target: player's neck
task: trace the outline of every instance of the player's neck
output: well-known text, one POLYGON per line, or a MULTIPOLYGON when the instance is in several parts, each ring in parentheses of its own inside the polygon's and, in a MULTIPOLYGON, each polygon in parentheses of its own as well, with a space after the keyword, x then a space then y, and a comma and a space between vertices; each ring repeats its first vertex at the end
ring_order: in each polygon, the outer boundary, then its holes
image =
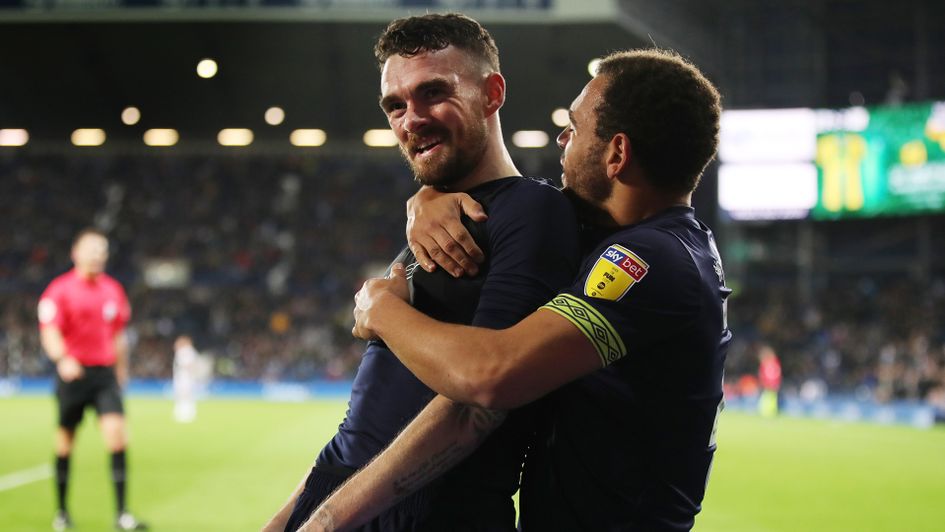
POLYGON ((502 138, 501 132, 496 132, 488 137, 486 148, 481 159, 474 169, 466 176, 448 187, 449 192, 463 192, 485 183, 506 177, 515 176, 520 176, 521 172, 515 166, 502 138))
POLYGON ((635 224, 662 212, 669 208, 677 206, 691 206, 691 193, 682 194, 676 193, 667 193, 650 188, 632 190, 618 187, 610 197, 604 201, 602 210, 608 214, 616 226, 623 226, 635 224))
POLYGON ((95 281, 101 273, 96 271, 83 268, 76 266, 75 269, 76 274, 83 280, 90 282, 95 281))

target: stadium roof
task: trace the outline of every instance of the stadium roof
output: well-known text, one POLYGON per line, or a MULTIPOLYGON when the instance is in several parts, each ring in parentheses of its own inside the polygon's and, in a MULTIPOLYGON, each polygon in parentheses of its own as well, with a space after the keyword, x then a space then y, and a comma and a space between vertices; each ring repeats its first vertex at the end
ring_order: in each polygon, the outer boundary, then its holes
MULTIPOLYGON (((0 9, 0 128, 28 128, 31 146, 47 140, 66 143, 70 132, 79 127, 104 128, 111 141, 124 138, 138 143, 145 128, 176 128, 183 144, 200 139, 211 144, 222 127, 252 128, 258 141, 285 139, 294 128, 319 128, 327 131, 329 142, 358 142, 366 129, 387 127, 376 105, 378 74, 372 55, 373 41, 389 19, 405 14, 406 10, 350 11, 331 9, 290 10, 214 3, 224 7, 203 10, 135 8, 87 10, 0 9), (211 79, 197 78, 196 63, 207 56, 219 62, 219 73, 211 79), (285 122, 278 126, 266 125, 263 113, 273 105, 285 109, 285 122), (139 107, 142 117, 138 124, 126 127, 119 118, 125 106, 139 107)), ((693 59, 720 85, 727 108, 792 107, 830 107, 945 98, 945 70, 938 68, 945 46, 945 3, 932 0, 895 4, 880 0, 795 0, 774 3, 749 0, 677 0, 655 3, 644 0, 555 1, 530 13, 505 10, 469 12, 486 23, 498 41, 510 90, 502 121, 506 131, 541 129, 552 135, 557 131, 549 116, 556 107, 567 106, 587 80, 587 61, 616 49, 655 45, 674 48, 693 59)))

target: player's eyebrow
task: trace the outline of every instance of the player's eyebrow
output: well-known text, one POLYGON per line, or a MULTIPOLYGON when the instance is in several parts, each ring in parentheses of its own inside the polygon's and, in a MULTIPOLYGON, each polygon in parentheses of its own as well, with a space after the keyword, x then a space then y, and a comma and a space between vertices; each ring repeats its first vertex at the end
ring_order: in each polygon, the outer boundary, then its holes
POLYGON ((382 110, 386 112, 390 105, 398 101, 399 98, 389 95, 385 96, 381 95, 378 102, 382 110))
POLYGON ((420 92, 424 90, 435 88, 440 89, 449 89, 452 85, 448 79, 443 77, 437 77, 420 83, 414 88, 414 92, 420 92))
MULTIPOLYGON (((435 89, 452 90, 452 84, 447 77, 438 77, 423 81, 413 88, 411 92, 420 92, 424 90, 437 88, 435 89)), ((401 99, 393 95, 379 96, 379 104, 382 110, 387 110, 390 105, 401 100, 401 99)))
POLYGON ((570 121, 572 127, 576 126, 576 122, 574 114, 572 110, 568 108, 568 112, 569 120, 570 121))

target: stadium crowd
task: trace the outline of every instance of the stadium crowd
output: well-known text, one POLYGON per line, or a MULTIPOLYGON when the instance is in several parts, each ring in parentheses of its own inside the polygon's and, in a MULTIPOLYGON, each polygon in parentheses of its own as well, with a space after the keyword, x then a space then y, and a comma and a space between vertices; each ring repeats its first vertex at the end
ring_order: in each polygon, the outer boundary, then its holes
MULTIPOLYGON (((317 378, 341 379, 354 374, 363 345, 350 336, 352 296, 366 276, 380 272, 403 244, 404 202, 416 187, 403 162, 390 154, 374 158, 268 155, 123 155, 7 154, 0 157, 0 205, 8 230, 0 231, 0 376, 51 376, 52 368, 40 351, 36 323, 36 299, 48 280, 68 268, 71 239, 80 228, 93 225, 108 231, 113 245, 108 271, 126 286, 133 305, 131 374, 137 378, 169 378, 172 366, 173 342, 178 334, 190 334, 201 351, 214 357, 216 378, 302 381, 317 378), (182 286, 154 285, 143 273, 154 260, 183 262, 189 272, 182 286)), ((737 291, 730 302, 729 320, 736 334, 727 365, 730 392, 739 393, 739 377, 757 373, 757 352, 763 344, 773 348, 783 364, 784 393, 807 397, 844 392, 879 400, 920 399, 945 408, 945 279, 939 277, 930 283, 899 275, 833 278, 807 302, 802 302, 792 283, 764 282, 737 291)))
POLYGON ((35 303, 46 282, 69 267, 71 239, 80 228, 93 225, 107 231, 113 243, 108 271, 126 287, 132 304, 132 376, 166 378, 171 373, 173 338, 182 333, 192 334, 200 350, 215 357, 217 375, 224 378, 300 380, 318 377, 341 378, 357 366, 361 344, 350 337, 351 297, 365 275, 385 267, 403 242, 404 202, 415 187, 402 162, 391 156, 370 160, 242 155, 225 157, 205 155, 90 156, 36 155, 0 158, 0 205, 10 230, 0 231, 0 375, 48 375, 52 369, 39 349, 35 303), (154 261, 183 261, 190 273, 183 286, 153 286, 142 272, 154 261))
POLYGON ((758 374, 758 352, 767 345, 779 356, 783 369, 782 393, 806 399, 815 399, 828 394, 848 394, 863 399, 871 398, 881 402, 896 400, 922 400, 932 403, 945 413, 945 279, 937 278, 930 284, 902 276, 870 276, 858 278, 833 277, 825 288, 816 292, 812 301, 803 303, 793 284, 770 284, 747 290, 730 302, 731 327, 739 333, 730 351, 727 363, 728 391, 735 394, 754 392, 740 388, 753 386, 752 379, 742 380, 745 376, 758 374))

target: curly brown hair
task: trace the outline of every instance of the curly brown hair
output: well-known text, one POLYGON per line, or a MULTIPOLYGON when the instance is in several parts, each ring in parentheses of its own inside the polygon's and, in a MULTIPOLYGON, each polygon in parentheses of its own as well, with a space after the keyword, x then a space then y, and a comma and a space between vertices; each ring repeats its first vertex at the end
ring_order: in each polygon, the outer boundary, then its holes
POLYGON ((378 39, 373 52, 381 68, 389 57, 396 55, 411 57, 425 52, 442 50, 451 45, 466 51, 473 57, 480 60, 485 67, 499 73, 499 63, 498 50, 490 33, 476 21, 462 14, 451 13, 447 14, 430 14, 403 18, 392 21, 378 39))
POLYGON ((606 142, 621 131, 630 138, 634 155, 653 186, 667 191, 684 193, 694 191, 707 164, 714 158, 718 144, 721 107, 719 92, 700 70, 675 52, 658 49, 614 52, 600 62, 597 73, 607 81, 601 103, 596 108, 598 124, 595 133, 606 142))

